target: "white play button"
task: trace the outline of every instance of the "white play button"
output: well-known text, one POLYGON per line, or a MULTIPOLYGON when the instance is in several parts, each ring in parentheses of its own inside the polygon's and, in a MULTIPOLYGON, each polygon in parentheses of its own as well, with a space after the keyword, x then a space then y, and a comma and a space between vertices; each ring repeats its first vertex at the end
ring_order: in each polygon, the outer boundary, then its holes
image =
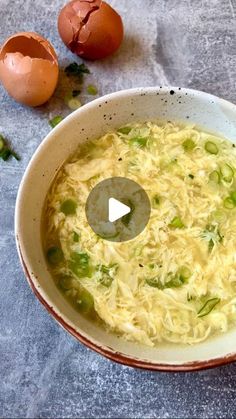
POLYGON ((108 205, 108 214, 109 222, 114 222, 131 212, 131 208, 118 200, 114 198, 109 198, 108 205))

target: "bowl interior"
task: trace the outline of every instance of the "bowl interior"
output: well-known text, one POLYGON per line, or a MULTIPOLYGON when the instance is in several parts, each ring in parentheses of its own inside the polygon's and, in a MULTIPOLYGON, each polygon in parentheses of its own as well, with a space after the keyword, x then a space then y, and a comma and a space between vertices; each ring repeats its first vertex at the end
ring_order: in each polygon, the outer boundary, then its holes
POLYGON ((42 143, 33 157, 26 171, 19 190, 16 208, 16 233, 18 248, 29 282, 41 300, 63 326, 82 341, 97 350, 114 359, 135 365, 144 366, 148 363, 157 369, 161 364, 164 369, 170 367, 192 369, 193 365, 201 367, 202 363, 212 360, 213 364, 219 362, 215 360, 235 353, 236 328, 223 335, 214 337, 202 343, 191 346, 163 344, 155 348, 149 348, 145 346, 127 342, 103 330, 80 315, 68 304, 56 287, 49 273, 45 261, 41 241, 41 231, 40 227, 43 204, 50 185, 56 173, 66 159, 75 151, 79 144, 89 139, 94 139, 126 123, 156 119, 178 121, 197 125, 208 131, 217 133, 231 140, 235 140, 236 107, 228 102, 204 93, 185 89, 160 88, 136 89, 116 93, 94 101, 72 114, 53 130, 42 143))

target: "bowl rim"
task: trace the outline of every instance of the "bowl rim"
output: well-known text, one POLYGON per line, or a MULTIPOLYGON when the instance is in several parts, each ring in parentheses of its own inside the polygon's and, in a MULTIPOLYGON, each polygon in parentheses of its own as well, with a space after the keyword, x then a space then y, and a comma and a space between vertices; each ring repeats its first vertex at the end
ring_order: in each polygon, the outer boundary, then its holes
POLYGON ((35 281, 30 272, 24 259, 21 247, 21 239, 19 229, 22 208, 21 203, 21 197, 24 190, 24 186, 38 153, 42 150, 47 142, 53 137, 56 132, 60 132, 69 121, 77 118, 77 116, 96 106, 116 97, 124 97, 132 95, 136 96, 141 93, 150 94, 160 92, 164 94, 171 91, 178 91, 179 94, 187 94, 195 96, 202 96, 206 99, 210 100, 214 100, 215 103, 219 102, 236 113, 236 105, 226 100, 202 91, 192 89, 169 86, 154 86, 152 87, 141 87, 121 90, 113 93, 107 94, 92 101, 68 115, 61 123, 48 133, 34 152, 27 166, 20 183, 18 190, 15 207, 15 238, 18 255, 28 283, 36 296, 41 303, 51 315, 59 324, 63 328, 84 345, 110 360, 114 361, 120 364, 128 366, 152 371, 167 372, 190 372, 208 369, 225 365, 236 361, 236 352, 208 360, 187 362, 179 364, 162 363, 156 362, 146 361, 130 356, 124 354, 109 347, 105 347, 95 343, 66 322, 62 315, 59 315, 53 307, 42 294, 36 286, 35 281))

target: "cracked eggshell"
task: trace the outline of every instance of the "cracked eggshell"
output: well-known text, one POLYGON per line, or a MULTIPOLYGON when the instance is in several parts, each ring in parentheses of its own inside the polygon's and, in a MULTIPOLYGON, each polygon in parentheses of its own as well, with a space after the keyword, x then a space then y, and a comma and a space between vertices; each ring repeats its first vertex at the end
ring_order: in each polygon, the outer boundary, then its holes
POLYGON ((43 104, 48 101, 54 92, 58 81, 59 69, 57 56, 53 47, 48 41, 37 33, 29 32, 22 32, 14 35, 7 39, 0 50, 0 80, 6 90, 16 101, 26 105, 35 107, 43 104))
POLYGON ((58 28, 60 36, 67 47, 73 52, 85 59, 94 60, 105 58, 115 52, 119 47, 123 39, 124 33, 122 20, 119 14, 110 6, 106 3, 100 0, 71 0, 61 11, 58 20, 58 28))

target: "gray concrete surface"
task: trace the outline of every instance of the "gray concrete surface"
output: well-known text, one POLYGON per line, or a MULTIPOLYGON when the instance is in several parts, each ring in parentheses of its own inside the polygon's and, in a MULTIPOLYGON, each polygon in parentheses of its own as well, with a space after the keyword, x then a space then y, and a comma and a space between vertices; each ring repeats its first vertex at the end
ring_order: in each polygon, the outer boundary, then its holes
MULTIPOLYGON (((59 112, 68 113, 61 100, 66 81, 61 77, 60 85, 54 98, 48 105, 34 110, 22 107, 9 98, 0 86, 0 132, 7 137, 22 158, 20 162, 12 160, 7 163, 0 161, 0 253, 1 257, 0 328, 0 417, 55 418, 71 417, 148 418, 156 417, 165 418, 214 418, 236 417, 236 364, 205 372, 173 375, 145 372, 117 365, 88 350, 78 343, 54 322, 33 295, 26 282, 16 252, 14 238, 14 207, 18 185, 31 156, 49 130, 48 120, 50 116, 59 112)), ((126 31, 126 38, 120 51, 114 56, 102 62, 88 64, 93 74, 86 80, 95 82, 101 95, 127 87, 161 84, 180 85, 204 90, 236 102, 236 0, 114 0, 109 2, 123 15, 126 31)), ((12 33, 22 30, 35 30, 50 39, 58 52, 62 66, 74 59, 61 42, 57 33, 56 22, 57 14, 64 0, 0 0, 0 42, 12 33)), ((82 99, 86 102, 90 99, 84 95, 82 99)))

